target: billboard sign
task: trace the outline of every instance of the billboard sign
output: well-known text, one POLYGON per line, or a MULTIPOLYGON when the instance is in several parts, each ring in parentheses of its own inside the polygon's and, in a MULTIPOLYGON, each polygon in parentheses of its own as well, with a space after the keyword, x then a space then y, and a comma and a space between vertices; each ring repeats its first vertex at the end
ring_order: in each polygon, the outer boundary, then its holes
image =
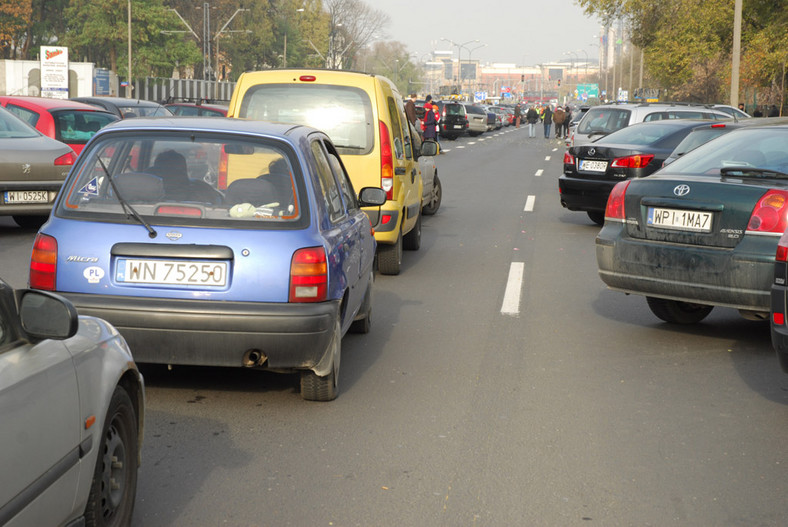
POLYGON ((69 98, 68 87, 69 66, 68 55, 68 48, 56 46, 40 46, 41 96, 46 97, 65 99, 69 98))

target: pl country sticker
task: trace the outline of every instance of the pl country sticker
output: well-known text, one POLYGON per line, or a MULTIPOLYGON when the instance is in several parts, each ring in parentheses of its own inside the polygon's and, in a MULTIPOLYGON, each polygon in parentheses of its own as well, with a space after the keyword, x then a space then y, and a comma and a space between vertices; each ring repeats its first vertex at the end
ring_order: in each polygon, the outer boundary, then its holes
POLYGON ((86 268, 83 272, 83 276, 87 279, 89 283, 93 284, 98 283, 105 274, 103 269, 99 267, 95 266, 91 266, 86 268))

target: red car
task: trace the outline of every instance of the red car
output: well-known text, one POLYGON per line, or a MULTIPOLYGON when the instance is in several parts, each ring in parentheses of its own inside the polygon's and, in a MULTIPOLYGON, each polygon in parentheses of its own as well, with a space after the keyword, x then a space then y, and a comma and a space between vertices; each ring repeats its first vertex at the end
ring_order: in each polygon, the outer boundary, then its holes
POLYGON ((112 122, 120 119, 115 115, 87 104, 64 99, 27 96, 0 96, 0 104, 13 114, 46 135, 64 143, 70 146, 76 154, 80 153, 87 142, 97 131, 112 122))

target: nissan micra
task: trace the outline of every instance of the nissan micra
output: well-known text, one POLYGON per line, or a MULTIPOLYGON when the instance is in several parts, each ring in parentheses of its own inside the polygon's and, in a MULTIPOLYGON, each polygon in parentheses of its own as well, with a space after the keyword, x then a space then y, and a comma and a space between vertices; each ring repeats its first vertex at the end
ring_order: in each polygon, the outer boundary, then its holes
POLYGON ((97 315, 113 323, 127 339, 137 362, 259 368, 301 374, 301 394, 307 400, 331 400, 337 395, 342 336, 350 329, 366 333, 370 328, 375 242, 370 221, 360 207, 383 205, 386 193, 381 188, 363 188, 357 197, 338 152, 327 135, 310 127, 219 118, 176 118, 122 120, 100 131, 82 154, 70 174, 50 218, 38 234, 33 248, 30 281, 32 287, 59 292, 74 302, 82 313, 97 315))

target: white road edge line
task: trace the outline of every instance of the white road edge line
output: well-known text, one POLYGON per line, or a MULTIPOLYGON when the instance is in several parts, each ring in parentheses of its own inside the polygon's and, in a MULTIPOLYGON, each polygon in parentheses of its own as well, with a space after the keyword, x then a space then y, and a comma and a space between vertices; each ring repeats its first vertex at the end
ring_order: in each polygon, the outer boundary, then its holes
POLYGON ((505 315, 514 316, 519 315, 520 299, 520 295, 524 271, 524 262, 512 262, 510 266, 509 274, 502 304, 501 313, 505 315))
POLYGON ((542 176, 544 171, 542 170, 544 169, 538 169, 535 174, 536 177, 542 176))
POLYGON ((532 212, 534 209, 535 199, 535 195, 529 195, 527 198, 524 209, 525 212, 532 212))

